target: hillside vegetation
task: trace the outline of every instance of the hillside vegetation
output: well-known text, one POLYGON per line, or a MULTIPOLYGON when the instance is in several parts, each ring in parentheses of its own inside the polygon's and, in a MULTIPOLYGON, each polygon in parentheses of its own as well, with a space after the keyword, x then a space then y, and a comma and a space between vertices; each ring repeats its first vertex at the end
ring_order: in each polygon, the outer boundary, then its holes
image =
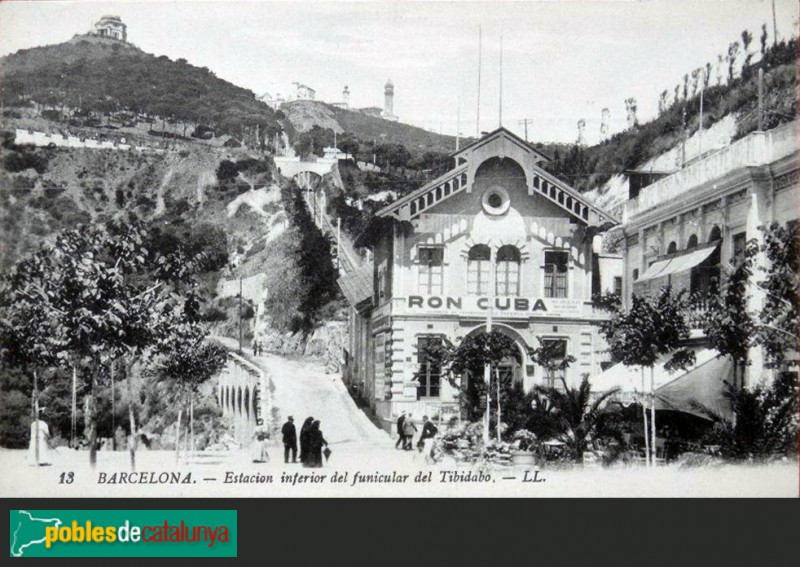
POLYGON ((153 117, 210 127, 220 134, 228 134, 241 139, 258 129, 259 136, 268 138, 281 129, 274 112, 268 105, 256 99, 254 93, 218 78, 211 70, 193 66, 183 59, 172 61, 167 57, 148 54, 129 44, 87 36, 77 36, 70 41, 56 45, 21 50, 0 60, 2 75, 0 90, 4 107, 36 105, 75 115, 126 113, 130 121, 153 117))
MULTIPOLYGON (((318 101, 296 101, 282 105, 281 109, 297 132, 305 132, 316 126, 340 133, 346 133, 366 144, 398 144, 403 146, 411 153, 417 155, 425 152, 452 153, 456 149, 456 137, 439 134, 399 122, 390 121, 354 110, 349 110, 337 107, 318 101)), ((466 142, 462 139, 462 146, 466 142)))
POLYGON ((677 86, 671 104, 666 90, 662 92, 660 101, 661 111, 657 118, 641 125, 635 120, 630 128, 597 145, 586 147, 575 145, 568 149, 554 152, 554 161, 547 167, 551 172, 582 192, 602 186, 611 176, 629 171, 675 146, 700 128, 700 95, 697 81, 705 81, 703 127, 707 129, 727 116, 736 116, 737 128, 734 140, 758 128, 758 70, 764 73, 764 104, 763 127, 768 130, 797 117, 797 40, 793 39, 764 49, 764 54, 758 63, 748 64, 746 59, 739 75, 730 74, 726 82, 716 85, 710 85, 710 66, 695 75, 694 84, 687 73, 682 86, 677 86))

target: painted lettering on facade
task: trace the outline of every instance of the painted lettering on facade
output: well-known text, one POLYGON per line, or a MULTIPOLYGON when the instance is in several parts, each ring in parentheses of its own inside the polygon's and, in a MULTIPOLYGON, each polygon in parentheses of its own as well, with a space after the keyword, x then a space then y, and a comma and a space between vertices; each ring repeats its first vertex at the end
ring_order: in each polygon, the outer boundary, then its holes
MULTIPOLYGON (((526 316, 530 315, 554 317, 573 316, 580 316, 583 312, 583 301, 575 299, 557 298, 499 297, 495 297, 493 301, 493 311, 499 314, 505 314, 519 316, 526 316)), ((411 295, 406 298, 405 306, 408 312, 429 313, 457 312, 464 314, 472 312, 484 312, 489 309, 490 299, 484 296, 478 297, 423 296, 417 295, 411 295)))

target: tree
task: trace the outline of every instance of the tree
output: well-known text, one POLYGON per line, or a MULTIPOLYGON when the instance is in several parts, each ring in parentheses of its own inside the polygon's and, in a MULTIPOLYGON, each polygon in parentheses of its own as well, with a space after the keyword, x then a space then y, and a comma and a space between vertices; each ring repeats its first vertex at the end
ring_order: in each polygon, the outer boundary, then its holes
POLYGON ((658 114, 661 115, 666 111, 667 107, 667 103, 668 93, 666 89, 661 92, 659 97, 658 106, 658 114))
POLYGON ((635 98, 630 97, 625 100, 626 109, 627 113, 627 119, 628 127, 631 128, 638 126, 637 107, 637 102, 635 98))
POLYGON ((175 450, 177 460, 179 453, 180 427, 184 401, 188 396, 189 404, 191 447, 194 451, 194 400, 200 385, 210 379, 223 368, 228 358, 228 351, 220 346, 207 342, 208 329, 198 321, 194 315, 187 315, 186 311, 177 309, 172 312, 172 327, 174 331, 165 343, 159 349, 164 355, 158 366, 159 373, 164 378, 174 380, 177 387, 179 408, 177 421, 175 450))
POLYGON ((727 60, 728 62, 728 84, 731 85, 734 80, 734 72, 735 62, 739 52, 740 47, 739 42, 734 42, 729 45, 727 54, 728 56, 727 60))
POLYGON ((695 407, 715 423, 708 441, 719 446, 721 456, 728 459, 750 461, 761 461, 777 457, 797 457, 798 410, 798 385, 796 372, 781 372, 769 386, 760 384, 751 389, 743 389, 727 383, 723 394, 730 404, 734 419, 727 419, 697 403, 695 407))
POLYGON ((743 64, 743 74, 749 68, 750 64, 753 54, 749 52, 749 47, 752 42, 753 38, 753 34, 747 30, 743 30, 741 34, 742 42, 743 49, 745 57, 743 64))
POLYGON ((798 338, 798 328, 800 328, 800 309, 798 305, 800 294, 800 278, 797 273, 800 268, 800 244, 797 232, 786 229, 773 222, 764 229, 764 240, 761 249, 767 261, 763 280, 759 281, 759 285, 766 293, 763 307, 759 315, 760 323, 758 342, 764 350, 767 363, 773 367, 796 367, 798 363, 797 359, 787 358, 787 354, 799 351, 798 338))
MULTIPOLYGON (((513 379, 509 376, 499 380, 493 370, 502 362, 516 354, 516 346, 513 340, 499 331, 494 330, 489 333, 480 333, 467 336, 457 346, 444 342, 427 346, 423 353, 423 360, 427 363, 438 365, 453 387, 459 389, 461 405, 469 421, 478 421, 486 415, 487 407, 487 392, 492 384, 496 401, 499 390, 501 401, 510 399, 513 394, 513 379), (484 381, 484 371, 487 364, 490 368, 490 385, 484 381)), ((497 407, 489 406, 490 429, 497 426, 497 407)))
POLYGON ((757 326, 747 309, 748 303, 748 283, 752 275, 754 258, 759 249, 756 240, 751 240, 746 246, 743 258, 723 282, 719 293, 714 293, 700 299, 705 305, 700 324, 710 345, 722 355, 727 356, 732 360, 734 369, 733 387, 743 387, 745 369, 748 362, 748 352, 755 342, 757 326))
POLYGON ((683 369, 693 364, 695 360, 694 352, 684 346, 691 332, 685 317, 687 306, 683 291, 673 296, 670 285, 662 288, 656 297, 633 295, 631 307, 628 311, 620 310, 614 312, 610 318, 602 324, 600 329, 608 344, 612 360, 628 366, 640 366, 642 370, 643 391, 644 389, 644 368, 650 368, 651 435, 652 441, 648 440, 647 431, 647 416, 645 404, 642 404, 644 429, 648 452, 655 463, 655 391, 653 373, 653 368, 658 361, 664 359, 664 365, 667 370, 683 369))
POLYGON ((131 466, 135 468, 136 430, 134 399, 131 385, 133 366, 173 332, 169 314, 180 308, 189 315, 198 312, 199 302, 191 295, 184 295, 185 286, 192 287, 193 263, 180 253, 164 256, 145 249, 146 231, 134 217, 60 233, 51 245, 45 245, 36 253, 13 268, 4 281, 1 300, 3 325, 2 330, 4 352, 22 363, 35 356, 42 365, 72 367, 84 366, 88 369, 87 422, 91 465, 96 464, 97 417, 95 395, 98 388, 105 379, 114 380, 113 364, 119 360, 128 384, 131 466), (30 321, 23 325, 23 317, 30 321))
POLYGON ((760 51, 762 58, 762 62, 765 56, 767 48, 766 47, 768 36, 766 22, 761 27, 762 32, 760 36, 760 51))
POLYGON ((601 436, 604 432, 601 427, 604 422, 603 415, 607 410, 603 406, 610 397, 616 394, 617 390, 611 390, 593 398, 591 391, 588 375, 584 375, 580 384, 577 388, 567 386, 565 378, 561 377, 562 388, 536 386, 535 392, 547 398, 551 404, 550 409, 561 429, 560 437, 568 447, 574 462, 580 462, 591 438, 601 436))

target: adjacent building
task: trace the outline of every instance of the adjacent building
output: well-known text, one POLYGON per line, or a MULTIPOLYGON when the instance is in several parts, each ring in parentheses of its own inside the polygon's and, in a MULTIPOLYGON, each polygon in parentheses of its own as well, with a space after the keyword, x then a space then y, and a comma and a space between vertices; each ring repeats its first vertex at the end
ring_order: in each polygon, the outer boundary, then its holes
MULTIPOLYGON (((648 185, 631 184, 630 198, 624 205, 622 218, 624 269, 623 294, 628 304, 632 295, 651 294, 668 284, 676 290, 686 290, 698 299, 717 290, 719 282, 743 255, 746 241, 762 238, 761 227, 775 222, 796 232, 798 219, 798 159, 797 122, 791 122, 769 131, 753 132, 725 147, 688 164, 678 172, 664 176, 648 185)), ((692 412, 692 399, 724 411, 718 404, 724 383, 731 375, 730 362, 708 347, 701 332, 696 331, 692 342, 699 363, 685 372, 670 373, 656 367, 655 391, 664 408, 692 412)), ((626 369, 617 365, 593 380, 593 386, 600 391, 620 386, 625 390, 641 389, 638 369, 626 369)), ((769 378, 759 349, 752 349, 745 384, 750 385, 769 378)), ((756 313, 763 298, 762 292, 754 285, 748 294, 751 310, 756 313)), ((757 256, 757 264, 764 264, 765 258, 757 256)))
POLYGON ((492 315, 492 328, 512 338, 519 348, 498 370, 522 382, 526 389, 550 379, 532 363, 527 350, 543 342, 560 344, 562 352, 577 359, 566 372, 567 383, 577 383, 583 374, 599 373, 603 349, 597 327, 604 315, 591 307, 592 292, 614 290, 622 273, 620 256, 600 255, 597 234, 617 224, 616 219, 591 204, 573 189, 541 168, 549 158, 506 129, 500 128, 454 154, 455 169, 380 210, 355 244, 372 249, 371 261, 340 279, 340 285, 351 306, 351 341, 345 377, 388 428, 402 409, 419 416, 458 413, 458 391, 442 376, 441 369, 424 362, 421 356, 426 345, 447 341, 456 344, 464 337, 486 331, 487 316, 492 315))

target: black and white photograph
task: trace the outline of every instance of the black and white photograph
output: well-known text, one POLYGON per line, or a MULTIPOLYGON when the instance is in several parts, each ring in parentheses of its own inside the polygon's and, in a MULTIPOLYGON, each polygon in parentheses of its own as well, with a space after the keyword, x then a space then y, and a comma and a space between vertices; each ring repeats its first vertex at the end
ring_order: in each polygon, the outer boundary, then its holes
POLYGON ((798 497, 800 233, 797 67, 800 8, 796 0, 312 1, 8 1, 0 9, 0 496, 41 498, 682 497, 798 497))

